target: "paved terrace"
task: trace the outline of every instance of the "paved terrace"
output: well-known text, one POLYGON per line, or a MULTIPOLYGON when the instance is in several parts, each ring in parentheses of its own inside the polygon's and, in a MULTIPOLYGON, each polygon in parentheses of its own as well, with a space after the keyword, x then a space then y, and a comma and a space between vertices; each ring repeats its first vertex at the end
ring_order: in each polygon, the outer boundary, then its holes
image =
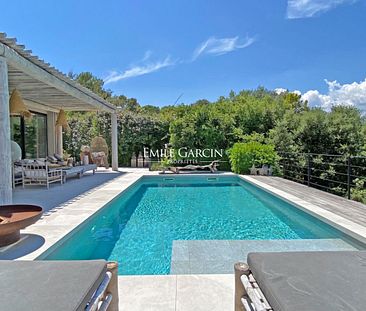
MULTIPOLYGON (((121 169, 117 172, 98 170, 95 176, 86 175, 81 179, 71 179, 64 185, 52 185, 49 191, 45 188, 23 189, 18 188, 14 192, 14 201, 18 202, 39 204, 45 207, 46 213, 40 221, 22 231, 22 240, 15 246, 0 248, 0 259, 33 259, 98 210, 124 189, 138 180, 141 176, 151 173, 143 169, 121 169)), ((226 310, 233 310, 234 280, 233 274, 187 274, 181 275, 147 276, 119 276, 120 308, 127 311, 148 310, 174 311, 203 310, 219 311, 226 310)), ((274 177, 250 176, 242 176, 248 181, 294 203, 300 208, 305 209, 332 223, 338 222, 342 226, 347 226, 346 230, 356 230, 358 235, 366 236, 365 220, 366 216, 366 206, 289 181, 274 177)))
POLYGON ((109 169, 99 168, 94 176, 91 171, 85 173, 81 179, 71 177, 62 185, 59 183, 51 184, 49 189, 47 190, 45 186, 40 186, 36 185, 32 186, 27 186, 23 189, 21 186, 17 186, 13 191, 13 203, 19 203, 34 204, 42 206, 44 210, 44 216, 50 215, 51 213, 56 212, 66 206, 86 196, 106 184, 129 172, 126 171, 113 171, 109 169))

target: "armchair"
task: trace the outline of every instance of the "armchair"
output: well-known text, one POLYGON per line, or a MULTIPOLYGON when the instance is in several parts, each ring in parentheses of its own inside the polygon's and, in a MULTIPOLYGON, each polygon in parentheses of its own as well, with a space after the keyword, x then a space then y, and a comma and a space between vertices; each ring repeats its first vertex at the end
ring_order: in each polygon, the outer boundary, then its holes
POLYGON ((63 183, 63 170, 60 168, 50 168, 47 162, 33 161, 35 162, 22 163, 22 175, 23 189, 27 185, 46 185, 49 190, 49 184, 57 182, 63 183))

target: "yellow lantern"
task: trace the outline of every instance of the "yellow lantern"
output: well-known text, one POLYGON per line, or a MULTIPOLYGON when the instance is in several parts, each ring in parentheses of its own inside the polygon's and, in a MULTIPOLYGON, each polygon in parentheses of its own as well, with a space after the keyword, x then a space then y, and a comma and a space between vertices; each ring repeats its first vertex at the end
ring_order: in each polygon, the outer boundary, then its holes
POLYGON ((56 123, 56 126, 62 126, 63 129, 67 131, 71 130, 68 124, 65 112, 62 108, 59 112, 56 123))
POLYGON ((19 115, 28 118, 32 117, 32 115, 25 105, 20 93, 17 89, 14 89, 11 95, 10 99, 9 103, 10 101, 9 111, 10 109, 10 115, 19 115))

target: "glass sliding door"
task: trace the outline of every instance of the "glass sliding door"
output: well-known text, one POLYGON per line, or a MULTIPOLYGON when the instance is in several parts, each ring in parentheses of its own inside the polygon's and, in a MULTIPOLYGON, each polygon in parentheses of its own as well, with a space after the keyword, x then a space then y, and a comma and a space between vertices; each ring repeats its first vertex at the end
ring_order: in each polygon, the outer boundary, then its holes
POLYGON ((47 115, 38 113, 31 112, 33 114, 32 118, 25 118, 17 116, 11 116, 11 139, 18 143, 22 150, 22 158, 43 158, 47 157, 47 115))
POLYGON ((31 119, 24 119, 24 138, 25 154, 25 158, 43 158, 47 157, 47 116, 42 114, 34 114, 31 119))
POLYGON ((22 149, 22 157, 24 157, 23 150, 22 146, 24 145, 24 137, 22 133, 23 123, 23 118, 22 118, 19 116, 11 116, 10 120, 11 134, 11 140, 15 141, 22 149))

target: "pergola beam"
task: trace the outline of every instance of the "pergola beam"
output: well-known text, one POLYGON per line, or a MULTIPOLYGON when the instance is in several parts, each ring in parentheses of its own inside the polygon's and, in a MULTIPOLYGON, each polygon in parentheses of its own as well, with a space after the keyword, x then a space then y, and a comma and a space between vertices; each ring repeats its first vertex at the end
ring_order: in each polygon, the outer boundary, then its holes
POLYGON ((68 81, 62 77, 60 72, 57 76, 49 72, 43 68, 35 64, 31 61, 29 59, 33 59, 33 61, 40 60, 29 55, 28 59, 18 53, 12 48, 0 42, 0 56, 6 57, 7 64, 21 71, 22 73, 34 78, 39 81, 64 93, 69 95, 82 102, 87 103, 96 108, 102 110, 113 112, 115 111, 115 107, 90 91, 73 82, 68 81))

